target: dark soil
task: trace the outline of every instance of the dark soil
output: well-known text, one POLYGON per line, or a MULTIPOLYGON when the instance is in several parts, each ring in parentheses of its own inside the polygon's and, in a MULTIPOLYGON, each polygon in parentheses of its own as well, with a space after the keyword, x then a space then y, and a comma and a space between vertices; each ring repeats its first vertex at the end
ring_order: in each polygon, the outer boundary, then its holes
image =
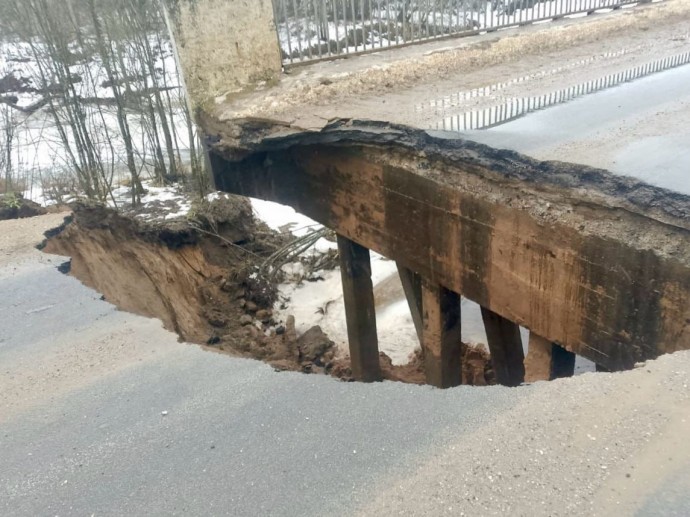
POLYGON ((0 221, 4 220, 28 218, 46 214, 48 211, 35 202, 25 199, 19 194, 11 193, 13 194, 0 194, 0 221))

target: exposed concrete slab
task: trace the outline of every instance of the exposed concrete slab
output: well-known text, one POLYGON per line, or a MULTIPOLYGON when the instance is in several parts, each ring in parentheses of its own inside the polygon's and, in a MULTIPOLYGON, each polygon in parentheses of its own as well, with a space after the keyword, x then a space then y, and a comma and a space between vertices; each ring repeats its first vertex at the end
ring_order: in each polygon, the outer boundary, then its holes
MULTIPOLYGON (((575 56, 591 56, 601 35, 607 33, 607 49, 618 43, 619 52, 563 63, 573 77, 583 70, 624 68, 628 64, 665 54, 670 55, 688 47, 686 18, 689 4, 683 0, 650 9, 636 10, 586 21, 579 31, 570 23, 544 28, 531 28, 513 36, 459 43, 456 48, 405 50, 416 55, 391 53, 384 64, 375 62, 384 54, 363 57, 342 65, 335 63, 322 63, 283 78, 277 86, 241 96, 224 99, 200 119, 212 147, 228 159, 237 160, 254 151, 264 152, 269 147, 259 148, 252 145, 262 139, 270 146, 287 136, 324 128, 329 116, 347 113, 365 113, 366 117, 387 120, 404 120, 413 125, 426 125, 442 103, 436 105, 436 109, 425 112, 421 92, 426 86, 433 91, 432 98, 442 99, 456 90, 452 83, 468 86, 486 84, 494 68, 501 73, 496 79, 506 78, 505 59, 515 58, 514 70, 536 70, 527 87, 548 88, 552 72, 548 71, 549 51, 575 56), (247 114, 267 116, 261 120, 236 118, 247 114), (430 77, 420 77, 423 70, 430 72, 430 77), (443 78, 434 74, 442 68, 443 78), (451 62, 457 68, 451 71, 451 62)), ((495 146, 502 147, 499 138, 484 133, 477 138, 496 139, 495 146)), ((580 350, 585 346, 581 344, 569 349, 580 350)), ((527 320, 517 317, 525 325, 527 320)))

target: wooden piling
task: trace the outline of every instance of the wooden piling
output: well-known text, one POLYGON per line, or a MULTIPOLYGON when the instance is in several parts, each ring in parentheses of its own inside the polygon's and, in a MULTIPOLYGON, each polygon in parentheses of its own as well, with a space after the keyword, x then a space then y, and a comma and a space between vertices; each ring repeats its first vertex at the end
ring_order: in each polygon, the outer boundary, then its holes
POLYGON ((525 377, 524 356, 519 326, 513 322, 482 306, 481 310, 484 323, 494 371, 498 383, 507 386, 518 386, 523 382, 525 377))
POLYGON ((439 284, 422 280, 421 284, 422 290, 423 338, 424 359, 427 383, 440 388, 447 388, 460 385, 462 380, 461 365, 461 347, 460 296, 456 293, 447 289, 439 284))
POLYGON ((370 253, 368 249, 342 236, 338 235, 337 239, 340 258, 342 280, 352 372, 355 379, 366 382, 372 382, 381 380, 373 287, 371 277, 370 253))

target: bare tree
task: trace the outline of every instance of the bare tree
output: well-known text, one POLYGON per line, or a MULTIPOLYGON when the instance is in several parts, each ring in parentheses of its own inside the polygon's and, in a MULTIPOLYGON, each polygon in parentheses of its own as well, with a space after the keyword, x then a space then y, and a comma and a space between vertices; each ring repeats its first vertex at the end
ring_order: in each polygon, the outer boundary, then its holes
POLYGON ((13 155, 17 122, 15 112, 8 104, 0 103, 0 172, 4 185, 3 189, 5 193, 13 191, 16 186, 13 173, 13 155))
MULTIPOLYGON (((177 70, 170 57, 173 53, 158 0, 0 0, 0 28, 20 43, 32 63, 31 82, 43 97, 33 112, 37 116, 48 116, 56 141, 59 165, 75 177, 82 193, 91 198, 116 203, 112 190, 124 172, 131 185, 131 203, 138 204, 144 191, 143 177, 151 174, 160 185, 179 180, 184 172, 204 177, 195 128, 187 109, 177 70)), ((43 176, 59 177, 58 173, 43 176)))

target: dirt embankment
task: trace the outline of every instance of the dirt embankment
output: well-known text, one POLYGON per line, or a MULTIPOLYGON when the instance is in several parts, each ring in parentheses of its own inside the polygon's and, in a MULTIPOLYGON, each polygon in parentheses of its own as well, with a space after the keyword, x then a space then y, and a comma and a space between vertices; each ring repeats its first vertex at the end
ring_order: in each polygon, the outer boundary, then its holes
MULTIPOLYGON (((62 227, 47 234, 44 252, 71 257, 70 273, 88 286, 103 294, 104 299, 125 311, 160 319, 166 328, 178 334, 182 340, 234 355, 259 359, 267 362, 277 369, 329 374, 345 380, 352 379, 348 360, 318 326, 297 336, 294 317, 279 322, 271 310, 276 300, 277 286, 260 279, 257 271, 264 259, 286 244, 290 238, 274 232, 254 220, 250 203, 242 198, 228 197, 214 202, 191 220, 151 223, 98 206, 78 205, 62 227)), ((385 354, 381 354, 381 365, 385 379, 416 383, 424 383, 423 358, 418 351, 407 365, 395 366, 385 354)), ((467 346, 464 376, 468 384, 484 385, 493 381, 487 355, 467 346)))

